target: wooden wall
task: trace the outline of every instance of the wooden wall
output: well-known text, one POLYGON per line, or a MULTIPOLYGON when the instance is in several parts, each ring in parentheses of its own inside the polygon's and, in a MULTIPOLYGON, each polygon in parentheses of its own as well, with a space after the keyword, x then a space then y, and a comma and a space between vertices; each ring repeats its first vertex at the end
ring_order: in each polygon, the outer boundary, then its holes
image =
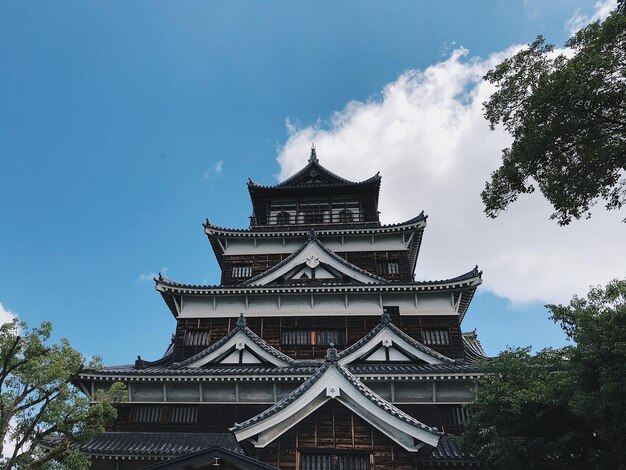
MULTIPOLYGON (((371 273, 378 275, 391 281, 405 282, 409 282, 413 280, 409 258, 408 251, 382 251, 360 252, 337 252, 336 254, 351 263, 371 273), (379 263, 390 262, 388 261, 399 262, 399 273, 395 274, 389 274, 379 269, 379 263)), ((223 268, 221 280, 221 285, 235 285, 245 281, 246 278, 232 278, 232 266, 252 266, 252 277, 264 272, 280 262, 290 254, 264 254, 262 255, 250 255, 228 256, 223 256, 223 268)))
POLYGON ((370 458, 372 470, 380 469, 397 470, 408 470, 420 468, 416 456, 397 445, 393 441, 339 403, 333 400, 329 402, 265 448, 261 449, 247 449, 250 455, 264 462, 286 470, 296 470, 299 466, 300 454, 308 451, 312 453, 351 454, 361 454, 370 458))
MULTIPOLYGON (((248 327, 272 346, 295 359, 324 358, 328 345, 281 345, 281 329, 312 328, 339 328, 343 334, 344 342, 335 346, 341 350, 362 338, 380 322, 380 316, 364 316, 312 317, 254 317, 246 319, 248 327)), ((174 342, 174 360, 179 362, 199 352, 220 339, 236 326, 236 318, 204 319, 178 319, 174 342), (185 330, 203 330, 208 331, 209 344, 202 346, 189 346, 185 344, 185 330)), ((418 341, 422 340, 422 329, 444 329, 449 331, 450 345, 430 345, 433 349, 452 358, 463 358, 463 347, 460 327, 456 316, 400 316, 393 316, 393 323, 418 341)))

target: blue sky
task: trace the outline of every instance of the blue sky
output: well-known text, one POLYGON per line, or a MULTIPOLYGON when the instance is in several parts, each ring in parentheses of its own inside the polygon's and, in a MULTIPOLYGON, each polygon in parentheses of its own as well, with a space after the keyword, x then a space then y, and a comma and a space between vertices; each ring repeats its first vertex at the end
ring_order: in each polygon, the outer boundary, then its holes
MULTIPOLYGON (((51 319, 57 336, 65 337, 86 355, 100 354, 106 363, 130 363, 138 353, 149 360, 162 354, 176 324, 150 280, 144 280, 163 269, 176 281, 218 283, 218 268, 200 224, 207 217, 223 226, 245 227, 251 210, 245 184, 248 177, 269 184, 289 168, 280 157, 299 130, 321 126, 353 100, 363 103, 380 101, 382 90, 408 70, 422 70, 446 60, 460 45, 468 50, 467 62, 531 41, 540 32, 559 46, 568 36, 566 22, 576 13, 593 16, 595 2, 579 0, 523 1, 272 2, 99 2, 87 1, 29 2, 4 0, 0 8, 0 304, 31 324, 51 319), (286 119, 298 128, 289 134, 286 119)), ((565 340, 557 327, 547 320, 542 298, 519 301, 492 288, 477 295, 463 329, 479 328, 480 337, 492 355, 508 345, 560 346, 565 340)), ((421 254, 430 250, 427 231, 421 254)), ((422 206, 430 216, 434 225, 438 216, 422 206)))

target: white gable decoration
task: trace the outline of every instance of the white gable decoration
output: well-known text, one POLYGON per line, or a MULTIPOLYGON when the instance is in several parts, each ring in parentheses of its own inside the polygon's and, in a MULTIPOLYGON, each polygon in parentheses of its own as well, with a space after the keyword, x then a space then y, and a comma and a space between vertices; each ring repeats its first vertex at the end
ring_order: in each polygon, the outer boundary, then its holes
POLYGON ((335 361, 325 363, 315 375, 288 396, 269 409, 243 423, 235 425, 231 430, 238 441, 249 440, 256 448, 263 448, 270 444, 283 434, 329 401, 334 399, 379 430, 409 452, 417 452, 426 445, 436 447, 441 435, 435 430, 414 419, 374 393, 342 366, 335 361))
POLYGON ((268 285, 282 278, 282 283, 291 279, 335 279, 345 282, 346 277, 361 284, 382 283, 387 283, 388 281, 355 266, 338 256, 327 248, 316 238, 312 236, 303 247, 274 267, 264 273, 250 279, 243 284, 253 286, 263 286, 268 285))

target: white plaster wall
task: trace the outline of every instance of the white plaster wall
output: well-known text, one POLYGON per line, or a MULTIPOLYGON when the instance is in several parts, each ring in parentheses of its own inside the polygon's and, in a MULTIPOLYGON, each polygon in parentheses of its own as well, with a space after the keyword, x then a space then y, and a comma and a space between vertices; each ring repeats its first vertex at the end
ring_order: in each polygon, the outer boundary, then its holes
MULTIPOLYGON (((341 236, 320 236, 319 238, 326 247, 335 252, 347 252, 377 250, 382 251, 406 250, 401 233, 390 234, 368 235, 345 235, 342 242, 341 236)), ((256 245, 252 238, 238 239, 228 239, 224 255, 281 254, 289 254, 300 248, 307 239, 303 237, 293 238, 256 238, 256 245)))
MULTIPOLYGON (((247 306, 245 296, 235 295, 230 296, 224 295, 215 296, 215 309, 213 296, 185 296, 180 318, 238 317, 241 312, 250 317, 266 316, 301 315, 305 316, 320 315, 381 315, 382 309, 379 293, 370 294, 364 293, 348 294, 348 304, 346 308, 345 293, 338 294, 315 294, 312 307, 310 294, 300 294, 294 295, 280 294, 280 301, 276 294, 247 296, 247 306)), ((419 293, 416 307, 414 293, 395 293, 391 294, 382 294, 382 306, 399 306, 402 315, 456 315, 448 293, 419 293)))

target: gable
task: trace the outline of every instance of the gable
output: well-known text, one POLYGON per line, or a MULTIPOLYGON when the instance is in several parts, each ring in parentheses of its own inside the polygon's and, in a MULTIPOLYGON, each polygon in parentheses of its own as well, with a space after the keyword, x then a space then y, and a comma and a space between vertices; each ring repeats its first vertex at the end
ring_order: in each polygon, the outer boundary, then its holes
POLYGON ((264 448, 331 400, 335 400, 349 410, 357 415, 410 452, 417 452, 426 445, 436 446, 439 440, 439 435, 436 431, 404 413, 396 407, 376 394, 336 362, 326 362, 317 373, 285 398, 260 414, 231 428, 238 441, 249 440, 256 448, 264 448))
POLYGON ((179 364, 179 368, 185 367, 192 368, 225 365, 272 365, 276 367, 283 367, 293 364, 294 360, 272 347, 245 326, 245 319, 241 315, 236 327, 220 340, 199 353, 187 359, 179 364))
POLYGON ((388 316, 384 314, 380 324, 364 337, 343 351, 339 355, 339 362, 343 365, 372 362, 385 363, 404 362, 434 364, 452 363, 455 361, 424 345, 408 335, 391 323, 388 316))
POLYGON ((302 247, 287 258, 265 272, 244 282, 245 285, 258 286, 280 285, 288 283, 309 282, 316 280, 323 282, 335 282, 345 284, 360 284, 387 283, 388 281, 364 270, 350 263, 337 255, 327 248, 313 235, 302 247))

